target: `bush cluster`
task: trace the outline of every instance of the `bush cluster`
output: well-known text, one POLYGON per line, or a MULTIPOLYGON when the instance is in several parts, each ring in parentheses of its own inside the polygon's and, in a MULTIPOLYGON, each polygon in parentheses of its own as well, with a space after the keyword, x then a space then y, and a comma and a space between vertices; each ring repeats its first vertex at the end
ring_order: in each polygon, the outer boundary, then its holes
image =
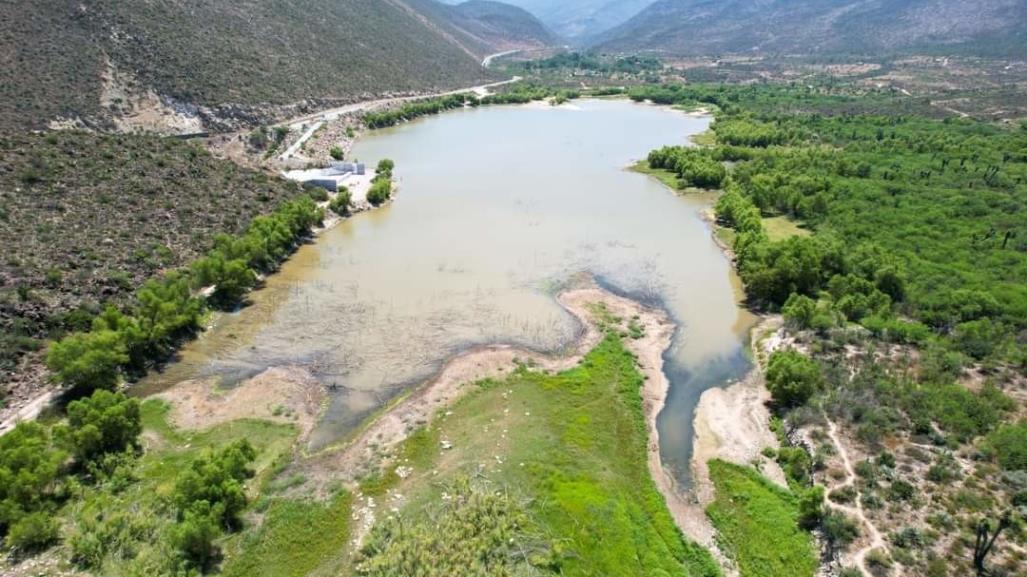
POLYGON ((70 495, 71 478, 78 472, 97 473, 99 468, 92 466, 107 457, 135 447, 141 427, 138 401, 121 394, 101 390, 68 406, 68 422, 53 429, 36 422, 20 423, 9 433, 0 437, 0 536, 7 547, 19 551, 30 551, 47 546, 57 539, 59 531, 53 514, 70 495))

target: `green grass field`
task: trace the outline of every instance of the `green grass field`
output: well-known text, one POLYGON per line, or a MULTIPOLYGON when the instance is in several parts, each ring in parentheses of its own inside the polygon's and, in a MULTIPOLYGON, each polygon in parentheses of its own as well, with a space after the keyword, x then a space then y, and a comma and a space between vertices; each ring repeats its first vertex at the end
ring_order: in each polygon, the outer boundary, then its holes
POLYGON ((337 574, 336 568, 348 551, 352 499, 350 494, 341 492, 327 503, 281 498, 270 499, 264 520, 260 528, 243 536, 237 545, 239 552, 225 563, 222 574, 228 577, 247 577, 257 575, 272 577, 305 577, 309 575, 337 574))
POLYGON ((775 485, 751 468, 715 460, 709 462, 710 475, 716 489, 716 499, 706 510, 718 533, 718 540, 725 552, 736 561, 742 577, 800 577, 813 576, 818 566, 817 554, 810 534, 797 526, 798 512, 797 498, 789 491, 775 485))
POLYGON ((784 216, 764 217, 763 222, 764 229, 771 241, 783 240, 795 236, 809 236, 813 233, 809 230, 800 226, 797 222, 784 216))
POLYGON ((675 191, 679 190, 678 185, 678 178, 676 174, 671 171, 663 169, 655 169, 650 167, 647 160, 643 159, 632 165, 631 170, 636 172, 654 177, 668 187, 675 191))
MULTIPOLYGON (((402 482, 395 474, 395 465, 379 478, 389 486, 373 485, 380 494, 391 488, 407 497, 402 513, 407 525, 424 523, 425 511, 438 515, 437 505, 461 478, 477 477, 521 505, 526 522, 519 526, 517 538, 530 541, 540 562, 530 562, 534 570, 549 574, 641 576, 664 575, 712 576, 721 574, 708 552, 686 540, 678 530, 649 474, 646 459, 647 438, 639 390, 643 382, 634 359, 616 336, 610 335, 586 357, 579 367, 553 376, 522 367, 504 379, 484 381, 403 448, 398 464, 414 471, 402 482), (448 451, 439 448, 442 441, 453 446, 448 451)), ((399 537, 391 542, 394 547, 403 546, 399 537)))

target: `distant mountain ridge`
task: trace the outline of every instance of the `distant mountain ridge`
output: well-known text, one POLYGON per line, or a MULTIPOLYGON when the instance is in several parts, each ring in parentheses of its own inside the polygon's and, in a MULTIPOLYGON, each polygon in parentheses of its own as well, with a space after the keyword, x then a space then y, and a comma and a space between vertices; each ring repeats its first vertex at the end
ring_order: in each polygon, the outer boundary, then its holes
MULTIPOLYGON (((508 3, 521 7, 537 17, 562 38, 573 43, 579 44, 626 21, 655 0, 507 0, 508 3)), ((442 0, 450 4, 457 4, 463 0, 442 0)))
POLYGON ((595 48, 605 51, 654 51, 683 55, 711 55, 724 53, 875 54, 942 51, 989 55, 1022 56, 1027 45, 1027 0, 659 0, 628 21, 594 41, 595 48))
POLYGON ((542 46, 552 41, 552 34, 528 12, 497 2, 477 0, 464 7, 447 6, 433 0, 165 0, 158 2, 137 0, 37 0, 5 3, 0 32, 0 130, 42 128, 59 118, 99 126, 120 114, 189 114, 245 115, 253 107, 286 105, 307 100, 348 99, 389 92, 441 89, 467 85, 486 79, 480 63, 486 54, 515 48, 542 46), (148 98, 145 110, 133 103, 148 98))

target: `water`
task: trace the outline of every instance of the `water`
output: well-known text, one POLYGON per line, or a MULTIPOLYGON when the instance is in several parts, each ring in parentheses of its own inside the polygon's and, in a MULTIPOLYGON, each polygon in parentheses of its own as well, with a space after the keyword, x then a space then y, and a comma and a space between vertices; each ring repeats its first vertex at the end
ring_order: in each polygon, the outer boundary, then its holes
POLYGON ((565 106, 493 107, 453 112, 373 134, 360 141, 351 155, 372 165, 385 156, 396 160, 400 190, 394 205, 349 219, 298 251, 241 312, 220 318, 216 327, 185 348, 181 360, 150 380, 149 387, 164 387, 197 376, 218 376, 226 386, 276 364, 299 364, 339 389, 311 441, 316 448, 339 438, 392 396, 432 375, 446 358, 469 346, 504 341, 545 350, 557 350, 574 338, 579 327, 553 300, 554 290, 578 272, 592 273, 607 287, 665 307, 680 325, 666 359, 673 390, 659 422, 665 463, 685 482, 692 441, 692 413, 700 391, 740 375, 747 367, 742 344, 751 319, 737 305, 737 281, 700 215, 710 200, 676 196, 654 180, 624 169, 655 146, 686 143, 689 136, 706 130, 710 121, 662 108, 621 101, 592 100, 565 106))

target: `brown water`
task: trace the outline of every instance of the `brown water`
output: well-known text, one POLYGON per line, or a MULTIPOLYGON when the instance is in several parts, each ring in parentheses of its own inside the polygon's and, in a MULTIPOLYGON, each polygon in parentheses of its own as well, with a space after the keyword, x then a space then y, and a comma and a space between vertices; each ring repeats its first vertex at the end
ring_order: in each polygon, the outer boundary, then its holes
POLYGON ((371 164, 386 156, 396 160, 400 191, 394 205, 349 219, 298 251, 241 312, 220 317, 215 327, 185 349, 181 360, 150 380, 149 387, 165 387, 189 378, 216 375, 227 386, 273 365, 300 364, 338 390, 312 442, 318 447, 339 438, 391 397, 433 374, 444 360, 465 347, 504 341, 554 351, 574 338, 579 327, 554 301, 553 293, 575 273, 592 273, 607 287, 665 307, 681 326, 666 359, 673 390, 659 422, 665 462, 685 481, 692 440, 692 413, 700 391, 740 375, 748 365, 742 354, 744 333, 752 320, 737 306, 730 265, 711 239, 709 227, 698 215, 710 200, 676 196, 654 180, 624 169, 655 146, 686 143, 689 136, 706 130, 710 119, 690 117, 672 110, 627 102, 592 100, 565 106, 493 107, 453 112, 373 134, 359 141, 352 155, 371 164))

